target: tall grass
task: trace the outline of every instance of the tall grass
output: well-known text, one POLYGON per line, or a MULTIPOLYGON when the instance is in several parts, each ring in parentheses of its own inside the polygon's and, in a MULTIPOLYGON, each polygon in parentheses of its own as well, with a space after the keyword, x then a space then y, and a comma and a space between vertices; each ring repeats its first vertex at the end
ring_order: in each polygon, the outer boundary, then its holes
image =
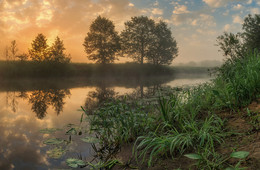
POLYGON ((223 122, 214 112, 224 109, 227 110, 235 110, 248 104, 259 96, 260 84, 260 61, 259 54, 253 53, 242 59, 226 63, 221 67, 217 76, 211 83, 205 84, 185 91, 177 95, 173 95, 168 99, 163 98, 161 97, 159 101, 159 110, 161 114, 161 123, 164 126, 158 125, 158 129, 164 127, 157 131, 149 133, 149 135, 139 137, 136 142, 136 154, 137 158, 143 157, 143 161, 148 154, 149 156, 148 165, 151 166, 152 159, 161 155, 168 155, 175 156, 176 154, 182 154, 189 150, 196 151, 206 148, 212 152, 214 151, 216 144, 221 143, 225 133, 222 128, 224 124, 223 122))

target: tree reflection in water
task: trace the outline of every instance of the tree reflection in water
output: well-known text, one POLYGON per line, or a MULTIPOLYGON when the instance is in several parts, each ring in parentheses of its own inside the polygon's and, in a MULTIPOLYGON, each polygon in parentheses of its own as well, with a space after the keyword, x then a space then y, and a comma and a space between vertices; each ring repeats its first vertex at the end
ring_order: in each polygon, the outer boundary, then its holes
POLYGON ((99 107, 103 104, 108 101, 110 101, 115 98, 117 94, 116 93, 114 89, 105 87, 106 86, 100 86, 102 87, 97 87, 95 91, 90 91, 88 94, 88 96, 85 101, 85 109, 90 113, 92 113, 95 109, 99 107))
POLYGON ((36 113, 37 117, 40 119, 44 118, 46 116, 47 110, 49 106, 53 106, 57 115, 61 113, 59 112, 62 112, 65 102, 64 101, 65 97, 71 95, 70 92, 70 90, 66 89, 61 90, 59 89, 50 89, 48 90, 39 90, 32 92, 32 93, 29 97, 29 101, 32 105, 32 111, 36 113))
POLYGON ((71 95, 70 90, 68 89, 50 89, 46 90, 38 90, 31 92, 31 94, 28 92, 22 91, 17 94, 17 92, 7 92, 6 99, 7 106, 9 106, 13 112, 16 112, 18 104, 17 98, 20 98, 28 100, 30 104, 32 104, 31 110, 35 113, 39 119, 43 119, 46 116, 47 110, 50 106, 52 106, 57 114, 58 115, 63 111, 63 107, 65 103, 64 100, 66 97, 71 95))

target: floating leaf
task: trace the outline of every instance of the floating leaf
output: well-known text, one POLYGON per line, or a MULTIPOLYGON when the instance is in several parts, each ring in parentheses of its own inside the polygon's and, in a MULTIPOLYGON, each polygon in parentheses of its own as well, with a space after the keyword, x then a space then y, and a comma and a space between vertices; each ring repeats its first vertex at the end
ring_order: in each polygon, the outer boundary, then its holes
POLYGON ((56 138, 51 138, 46 140, 42 143, 49 145, 56 145, 60 144, 64 142, 64 140, 56 138))
POLYGON ((67 165, 73 168, 78 168, 80 166, 86 166, 86 163, 83 161, 79 159, 72 158, 68 158, 66 161, 67 165))
POLYGON ((47 134, 51 134, 57 131, 61 130, 62 129, 52 128, 45 128, 47 129, 43 129, 39 130, 40 133, 47 134))
POLYGON ((57 147, 51 150, 47 151, 47 155, 51 158, 57 159, 61 157, 66 151, 63 149, 59 147, 60 148, 57 147))
POLYGON ((74 128, 69 129, 66 133, 66 135, 76 135, 77 133, 76 129, 74 128))
POLYGON ((92 137, 84 137, 86 138, 81 138, 82 141, 89 143, 99 143, 100 142, 98 138, 92 137))
POLYGON ((202 157, 200 155, 196 154, 185 154, 184 156, 189 158, 192 159, 202 159, 202 157))
POLYGON ((230 157, 235 158, 241 159, 246 158, 249 154, 249 152, 245 151, 237 151, 239 152, 235 152, 231 153, 230 157))

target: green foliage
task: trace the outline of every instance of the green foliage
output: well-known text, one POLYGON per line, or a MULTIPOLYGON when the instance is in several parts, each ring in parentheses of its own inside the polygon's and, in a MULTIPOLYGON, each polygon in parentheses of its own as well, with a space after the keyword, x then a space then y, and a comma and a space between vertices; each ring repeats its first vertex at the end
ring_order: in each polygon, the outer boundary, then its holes
POLYGON ((154 33, 154 37, 153 41, 149 42, 152 43, 152 44, 149 49, 148 54, 148 60, 149 62, 154 64, 155 65, 171 64, 172 60, 176 57, 178 56, 178 51, 177 44, 176 40, 172 37, 172 34, 170 29, 165 22, 161 21, 160 22, 155 24, 154 33))
POLYGON ((90 31, 85 38, 85 40, 83 46, 85 47, 85 51, 87 54, 88 59, 96 61, 98 63, 106 64, 109 63, 113 63, 116 58, 115 59, 115 55, 120 49, 120 42, 119 44, 120 38, 115 30, 115 27, 112 21, 104 17, 98 16, 92 23, 90 27, 90 31))
POLYGON ((255 50, 260 51, 260 15, 256 13, 253 17, 250 13, 246 18, 245 16, 244 22, 242 25, 242 32, 236 34, 224 32, 224 34, 218 37, 217 40, 217 44, 220 48, 224 55, 225 56, 230 57, 227 59, 232 61, 231 62, 237 58, 244 58, 247 54, 248 52, 252 52, 255 50))
POLYGON ((238 58, 242 58, 244 56, 245 52, 244 46, 243 46, 241 34, 238 33, 236 34, 224 32, 224 34, 217 37, 217 46, 219 46, 221 50, 222 51, 224 56, 229 57, 228 59, 232 61, 236 59, 238 56, 238 58))
POLYGON ((66 161, 67 165, 71 167, 72 168, 85 167, 87 165, 86 162, 83 161, 79 159, 72 158, 68 158, 66 161))
POLYGON ((51 138, 46 140, 42 143, 49 145, 58 145, 63 143, 64 141, 64 140, 56 138, 51 138))
POLYGON ((148 58, 148 54, 150 46, 152 45, 151 42, 153 42, 153 32, 155 25, 155 24, 154 20, 150 19, 146 16, 140 16, 138 17, 133 17, 132 16, 131 21, 127 21, 125 24, 125 28, 121 33, 122 48, 123 52, 124 53, 131 56, 135 61, 137 61, 142 64, 144 63, 145 58, 148 58))
POLYGON ((84 137, 86 138, 81 138, 81 140, 87 143, 98 143, 101 141, 97 138, 93 137, 84 137))
POLYGON ((54 147, 56 148, 47 151, 47 153, 48 157, 52 158, 57 159, 61 158, 66 152, 65 150, 60 147, 54 147))
POLYGON ((213 152, 207 149, 202 149, 202 152, 197 154, 191 153, 193 154, 185 154, 184 156, 194 160, 197 160, 197 168, 204 169, 224 169, 225 167, 225 170, 242 170, 246 168, 240 168, 241 162, 242 161, 249 155, 249 152, 243 151, 234 152, 229 155, 230 156, 222 155, 221 155, 213 151, 213 152), (232 158, 235 158, 240 159, 238 163, 233 167, 232 166, 228 164, 228 160, 232 158))
POLYGON ((172 36, 171 31, 167 26, 166 22, 160 21, 159 23, 155 23, 155 21, 145 16, 141 16, 137 17, 132 17, 130 21, 125 22, 125 29, 121 32, 121 36, 122 52, 128 56, 132 57, 136 61, 143 64, 146 59, 151 63, 156 65, 165 64, 170 64, 173 59, 178 55, 178 50, 176 42, 172 36))
POLYGON ((244 20, 244 23, 242 25, 242 30, 243 30, 242 34, 244 42, 244 44, 248 50, 253 50, 258 49, 256 50, 260 51, 260 14, 255 14, 253 17, 250 13, 244 20))
POLYGON ((148 117, 148 115, 142 110, 142 106, 135 104, 134 107, 124 102, 115 101, 110 103, 106 103, 100 108, 94 112, 92 116, 89 117, 90 120, 91 130, 95 132, 96 136, 100 139, 101 144, 104 144, 108 146, 112 144, 114 145, 123 143, 124 142, 133 141, 138 136, 144 133, 148 129, 151 124, 152 119, 148 117))

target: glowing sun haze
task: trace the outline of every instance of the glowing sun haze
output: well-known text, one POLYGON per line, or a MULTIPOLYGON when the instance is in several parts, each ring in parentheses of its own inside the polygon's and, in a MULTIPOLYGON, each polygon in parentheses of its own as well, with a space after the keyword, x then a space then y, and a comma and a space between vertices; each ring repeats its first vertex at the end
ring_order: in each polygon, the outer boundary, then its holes
MULTIPOLYGON (((61 0, 0 0, 0 49, 2 52, 5 46, 10 45, 10 41, 17 40, 19 52, 27 52, 31 45, 32 40, 36 37, 38 33, 43 33, 48 39, 49 46, 57 35, 64 41, 67 53, 71 54, 73 62, 89 62, 87 58, 82 45, 91 23, 98 15, 106 17, 113 21, 119 33, 124 27, 124 23, 133 16, 145 15, 157 21, 161 18, 168 23, 172 30, 173 35, 177 41, 179 49, 179 56, 172 62, 183 62, 207 60, 222 60, 223 58, 214 44, 216 43, 216 37, 225 31, 234 32, 240 31, 243 18, 249 14, 259 13, 260 1, 254 0, 156 0, 61 0)), ((0 58, 4 59, 2 54, 0 58)))

